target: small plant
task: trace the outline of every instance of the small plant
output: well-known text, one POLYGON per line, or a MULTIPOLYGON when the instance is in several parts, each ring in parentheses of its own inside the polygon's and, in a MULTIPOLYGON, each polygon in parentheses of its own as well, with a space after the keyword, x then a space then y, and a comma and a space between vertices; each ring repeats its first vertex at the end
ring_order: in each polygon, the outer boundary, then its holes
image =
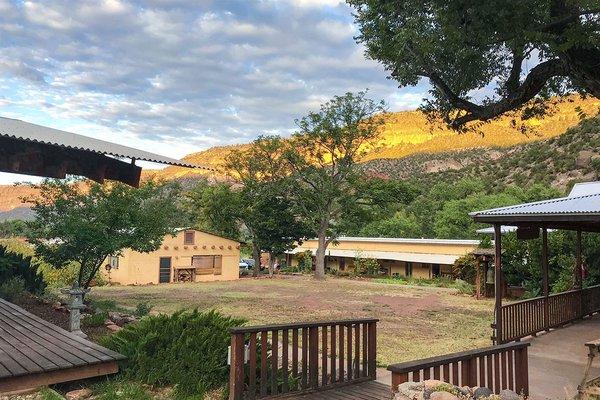
POLYGON ((12 277, 0 285, 0 297, 8 301, 13 301, 20 297, 25 291, 25 284, 24 280, 20 277, 12 277))
POLYGON ((143 301, 138 303, 134 312, 135 316, 140 318, 145 316, 149 314, 153 307, 147 302, 143 301))
POLYGON ((96 399, 101 400, 151 400, 153 397, 143 385, 139 383, 116 380, 116 381, 107 380, 106 382, 99 383, 93 386, 92 389, 96 399))
POLYGON ((376 259, 363 257, 361 253, 357 253, 354 261, 355 275, 360 275, 375 276, 379 271, 380 267, 380 263, 376 259))
POLYGON ((106 311, 102 311, 102 312, 95 313, 90 315, 83 318, 81 322, 84 327, 96 327, 103 326, 105 322, 108 317, 108 313, 106 311))
POLYGON ((441 384, 436 386, 432 389, 434 393, 435 392, 447 392, 452 394, 456 396, 458 396, 461 394, 459 389, 456 387, 452 385, 448 384, 441 384))
POLYGON ((474 294, 475 290, 473 285, 463 280, 459 279, 457 279, 454 284, 454 286, 461 294, 472 295, 474 294))

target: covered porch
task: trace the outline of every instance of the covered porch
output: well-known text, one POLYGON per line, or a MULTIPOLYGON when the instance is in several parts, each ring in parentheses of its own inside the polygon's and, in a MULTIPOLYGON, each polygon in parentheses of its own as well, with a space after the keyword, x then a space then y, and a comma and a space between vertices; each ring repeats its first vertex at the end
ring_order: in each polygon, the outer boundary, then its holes
POLYGON ((492 340, 498 345, 550 330, 594 314, 600 311, 600 285, 584 287, 583 282, 582 235, 600 232, 600 181, 576 185, 567 197, 470 213, 475 221, 492 224, 494 228, 495 256, 495 308, 492 340), (541 288, 542 296, 503 305, 501 289, 503 285, 502 246, 502 234, 501 230, 503 226, 516 226, 517 239, 527 240, 541 237, 541 269, 542 277, 541 288), (549 229, 576 231, 575 262, 573 268, 572 290, 550 295, 548 233, 549 229))

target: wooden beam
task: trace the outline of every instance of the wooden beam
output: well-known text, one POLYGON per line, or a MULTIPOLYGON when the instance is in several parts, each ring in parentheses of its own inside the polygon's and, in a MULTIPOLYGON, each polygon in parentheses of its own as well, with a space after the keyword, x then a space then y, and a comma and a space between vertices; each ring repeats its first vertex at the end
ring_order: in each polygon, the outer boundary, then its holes
POLYGON ((495 344, 503 344, 502 325, 502 315, 501 311, 502 305, 502 268, 501 257, 502 253, 501 246, 501 224, 494 224, 495 257, 494 261, 495 265, 495 284, 494 288, 495 294, 495 338, 494 340, 495 344))
POLYGON ((59 370, 38 373, 0 379, 0 394, 6 394, 8 393, 33 389, 53 384, 78 380, 94 377, 112 374, 118 372, 118 364, 115 360, 107 362, 59 370))
POLYGON ((548 247, 547 228, 542 226, 542 288, 544 300, 544 325, 547 331, 549 328, 550 324, 549 317, 549 289, 548 256, 548 247))

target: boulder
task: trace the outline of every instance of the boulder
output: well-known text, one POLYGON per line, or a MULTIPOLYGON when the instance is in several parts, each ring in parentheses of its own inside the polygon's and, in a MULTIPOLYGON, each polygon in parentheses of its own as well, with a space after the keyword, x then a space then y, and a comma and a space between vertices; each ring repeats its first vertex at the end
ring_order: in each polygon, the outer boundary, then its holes
POLYGON ((576 167, 580 168, 584 168, 588 166, 590 163, 592 159, 596 154, 592 151, 588 150, 583 150, 578 153, 578 154, 575 161, 576 167))
POLYGON ((406 398, 412 400, 424 400, 423 393, 424 387, 423 383, 413 382, 406 382, 398 385, 398 393, 396 397, 398 399, 406 398))
POLYGON ((111 321, 117 325, 122 326, 126 324, 127 322, 126 315, 116 312, 110 312, 109 311, 108 316, 111 321))
POLYGON ((494 393, 489 388, 483 387, 479 387, 474 390, 473 397, 476 399, 482 398, 486 398, 492 395, 494 393))
POLYGON ((109 324, 111 325, 106 325, 106 328, 114 332, 117 332, 121 330, 122 328, 121 326, 114 324, 109 324))
POLYGON ((65 394, 65 399, 68 400, 77 400, 86 399, 92 396, 92 392, 90 389, 84 388, 82 389, 81 389, 70 391, 65 394))
POLYGON ((440 380, 430 379, 429 380, 425 380, 424 379, 423 384, 426 389, 432 389, 437 387, 441 385, 451 385, 447 383, 440 380))
POLYGON ((501 400, 519 400, 520 398, 518 394, 511 390, 505 389, 501 391, 500 391, 499 395, 501 400))
POLYGON ((431 394, 429 398, 431 400, 459 400, 459 397, 449 392, 443 391, 438 391, 431 393, 431 394))

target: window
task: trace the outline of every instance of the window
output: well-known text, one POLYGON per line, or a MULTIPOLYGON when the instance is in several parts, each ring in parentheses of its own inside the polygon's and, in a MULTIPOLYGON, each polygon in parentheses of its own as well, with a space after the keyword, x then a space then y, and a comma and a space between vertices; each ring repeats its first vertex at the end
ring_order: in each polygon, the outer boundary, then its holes
POLYGON ((196 274, 201 275, 222 275, 222 255, 197 255, 192 257, 192 267, 196 269, 196 274))
POLYGON ((194 244, 195 236, 195 231, 185 231, 184 234, 184 245, 192 245, 194 244))
POLYGON ((411 277, 413 273, 413 266, 412 262, 406 262, 405 269, 405 276, 407 277, 411 277))
POLYGON ((119 258, 116 256, 109 256, 108 259, 108 263, 111 267, 111 269, 118 269, 119 267, 119 258))

